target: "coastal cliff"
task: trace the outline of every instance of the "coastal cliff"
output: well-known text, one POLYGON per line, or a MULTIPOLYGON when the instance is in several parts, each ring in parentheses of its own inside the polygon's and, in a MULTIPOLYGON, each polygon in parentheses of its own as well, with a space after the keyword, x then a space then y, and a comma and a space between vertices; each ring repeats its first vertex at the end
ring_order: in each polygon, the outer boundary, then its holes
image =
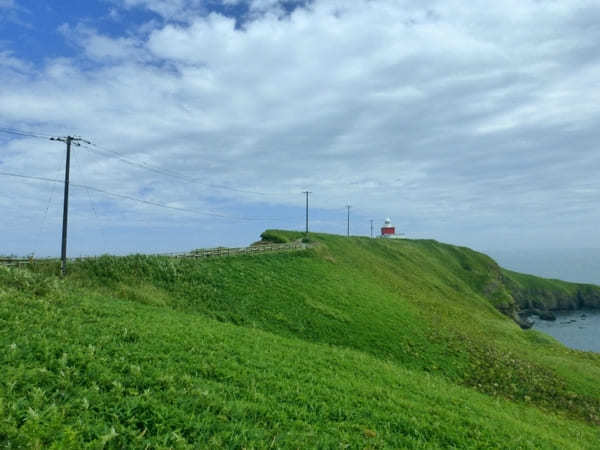
POLYGON ((518 311, 522 315, 535 314, 546 320, 553 320, 552 311, 584 309, 600 309, 600 287, 591 284, 571 283, 553 279, 546 279, 502 269, 503 284, 515 301, 518 311))

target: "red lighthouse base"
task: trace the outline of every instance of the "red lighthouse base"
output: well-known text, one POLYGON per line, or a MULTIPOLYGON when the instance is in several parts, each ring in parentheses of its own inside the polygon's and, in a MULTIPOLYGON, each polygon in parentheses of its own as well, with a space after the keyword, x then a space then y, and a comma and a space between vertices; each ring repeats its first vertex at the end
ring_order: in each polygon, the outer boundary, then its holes
POLYGON ((384 236, 388 236, 395 235, 395 227, 382 227, 381 230, 381 235, 384 236))

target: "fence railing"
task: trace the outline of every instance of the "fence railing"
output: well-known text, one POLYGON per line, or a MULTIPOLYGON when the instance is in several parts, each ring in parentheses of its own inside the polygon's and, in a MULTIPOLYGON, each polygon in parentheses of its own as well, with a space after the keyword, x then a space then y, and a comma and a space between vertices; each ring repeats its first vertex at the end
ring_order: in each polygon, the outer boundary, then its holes
POLYGON ((293 243, 273 244, 259 245, 247 247, 235 248, 231 248, 223 247, 207 249, 199 249, 191 252, 166 254, 163 256, 167 256, 177 258, 205 258, 230 256, 244 254, 256 254, 268 252, 277 252, 303 249, 307 248, 307 245, 303 243, 297 243, 293 243))
MULTIPOLYGON (((246 254, 257 254, 271 252, 280 252, 307 249, 309 245, 297 241, 292 243, 255 245, 255 246, 235 248, 222 247, 205 249, 198 249, 190 252, 158 254, 162 256, 174 258, 201 258, 222 257, 246 254)), ((9 266, 16 266, 25 265, 34 262, 59 260, 56 258, 24 258, 0 257, 0 265, 9 266)), ((83 256, 69 259, 71 261, 86 259, 94 259, 98 256, 90 256, 88 257, 83 256)))
POLYGON ((0 265, 9 266, 15 266, 24 265, 29 263, 33 260, 29 258, 19 258, 4 257, 0 258, 0 265))

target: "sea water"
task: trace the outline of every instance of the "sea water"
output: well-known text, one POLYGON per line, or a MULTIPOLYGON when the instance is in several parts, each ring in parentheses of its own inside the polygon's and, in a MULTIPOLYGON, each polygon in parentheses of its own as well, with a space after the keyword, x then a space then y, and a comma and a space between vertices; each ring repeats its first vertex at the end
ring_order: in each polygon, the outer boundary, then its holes
POLYGON ((530 274, 546 278, 553 278, 567 281, 600 285, 600 249, 590 248, 586 249, 523 249, 519 250, 497 249, 484 251, 491 256, 502 267, 519 272, 530 274))
POLYGON ((534 322, 533 328, 550 335, 568 347, 579 350, 596 352, 600 354, 600 311, 596 310, 576 310, 578 311, 560 312, 554 312, 557 321, 547 321, 539 319, 534 316, 531 318, 534 322))
MULTIPOLYGON (((499 250, 487 250, 487 253, 505 268, 542 277, 559 279, 567 281, 600 285, 600 249, 573 249, 499 250)), ((580 310, 571 312, 554 312, 557 317, 557 321, 543 321, 533 315, 534 324, 533 328, 551 335, 565 345, 578 350, 600 352, 600 311, 580 310)))

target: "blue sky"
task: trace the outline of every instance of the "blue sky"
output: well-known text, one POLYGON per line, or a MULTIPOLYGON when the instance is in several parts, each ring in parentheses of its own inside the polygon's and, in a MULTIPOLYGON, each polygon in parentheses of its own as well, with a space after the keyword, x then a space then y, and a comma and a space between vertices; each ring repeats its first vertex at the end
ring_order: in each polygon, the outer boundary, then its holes
MULTIPOLYGON (((10 3, 14 5, 3 14, 1 21, 4 45, 16 53, 25 56, 27 60, 40 64, 49 58, 64 57, 77 57, 80 50, 65 38, 62 30, 65 25, 83 24, 94 28, 97 32, 107 36, 117 37, 134 33, 141 27, 153 21, 163 24, 169 21, 154 10, 145 8, 141 5, 124 7, 115 1, 105 0, 72 1, 68 0, 51 1, 45 0, 21 0, 10 3)), ((219 2, 211 2, 210 7, 202 5, 202 8, 192 8, 202 14, 215 12, 236 18, 242 24, 249 8, 243 3, 235 5, 224 5, 219 2)), ((176 22, 180 19, 176 17, 171 20, 176 22)))
MULTIPOLYGON (((98 30, 109 35, 119 35, 126 31, 127 25, 110 18, 110 12, 115 7, 108 2, 84 1, 86 2, 72 1, 21 0, 15 3, 15 7, 4 13, 1 21, 2 29, 2 38, 5 47, 33 62, 40 64, 49 58, 64 57, 75 57, 78 50, 67 42, 60 30, 61 26, 65 24, 82 22, 93 23, 98 30)), ((143 10, 138 10, 128 16, 129 26, 136 23, 141 24, 151 19, 152 14, 144 14, 143 10)))
POLYGON ((598 150, 600 61, 596 46, 600 36, 600 5, 591 0, 474 2, 397 0, 315 0, 311 2, 268 0, 145 0, 60 1, 0 0, 0 129, 30 130, 36 137, 0 132, 0 206, 4 253, 58 255, 62 200, 61 183, 14 177, 9 174, 60 180, 64 173, 64 146, 43 136, 81 135, 95 144, 74 149, 72 179, 69 252, 73 254, 173 251, 200 247, 250 244, 266 227, 301 229, 304 224, 304 190, 311 190, 311 229, 344 234, 346 204, 352 204, 351 232, 368 236, 370 218, 379 226, 388 215, 407 237, 428 237, 481 249, 566 248, 600 247, 597 233, 600 154, 598 150))

